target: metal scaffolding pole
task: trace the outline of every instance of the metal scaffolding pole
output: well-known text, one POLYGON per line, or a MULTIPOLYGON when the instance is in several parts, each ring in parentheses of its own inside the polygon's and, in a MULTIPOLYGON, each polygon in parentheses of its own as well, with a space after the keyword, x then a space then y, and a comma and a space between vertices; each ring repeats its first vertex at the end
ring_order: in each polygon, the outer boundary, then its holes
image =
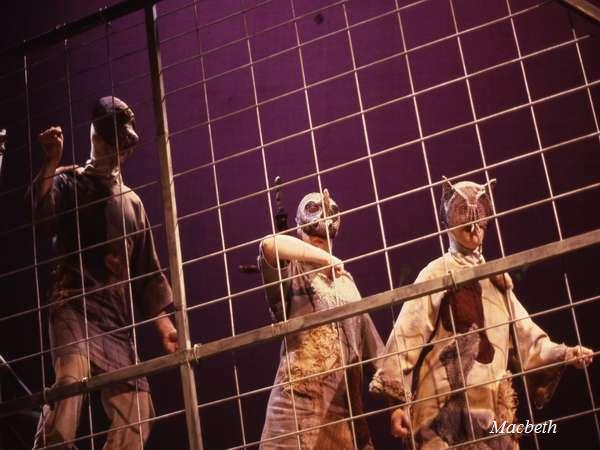
MULTIPOLYGON (((180 239, 177 218, 177 211, 173 175, 170 143, 168 139, 168 124, 166 108, 164 101, 164 86, 156 20, 156 6, 145 6, 145 12, 146 30, 157 135, 158 139, 162 192, 169 259, 170 276, 173 292, 173 300, 175 307, 179 349, 186 351, 191 349, 191 345, 182 262, 180 239)), ((188 360, 180 366, 180 371, 185 409, 189 446, 190 450, 203 450, 194 370, 188 360)))

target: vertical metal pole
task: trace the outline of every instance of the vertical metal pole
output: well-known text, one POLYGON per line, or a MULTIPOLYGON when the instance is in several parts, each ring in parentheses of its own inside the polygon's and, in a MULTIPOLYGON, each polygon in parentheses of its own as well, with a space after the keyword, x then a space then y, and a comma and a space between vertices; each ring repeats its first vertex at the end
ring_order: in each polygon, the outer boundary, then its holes
MULTIPOLYGON (((156 126, 158 140, 162 191, 169 258, 169 263, 173 293, 173 299, 176 311, 176 321, 178 333, 178 343, 180 351, 191 349, 191 345, 186 303, 186 298, 183 274, 180 239, 178 230, 176 200, 173 181, 173 175, 170 144, 168 138, 168 125, 166 108, 163 101, 164 95, 164 84, 162 74, 162 69, 156 24, 156 6, 145 6, 145 13, 146 29, 156 126)), ((186 416, 189 446, 190 450, 203 450, 194 371, 190 364, 186 363, 180 366, 180 371, 186 416)))

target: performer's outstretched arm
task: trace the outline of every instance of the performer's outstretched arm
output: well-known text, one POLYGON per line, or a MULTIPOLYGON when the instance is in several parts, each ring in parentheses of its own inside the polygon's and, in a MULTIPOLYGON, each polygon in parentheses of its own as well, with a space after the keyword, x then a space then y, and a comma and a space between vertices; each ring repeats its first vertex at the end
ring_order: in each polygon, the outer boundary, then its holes
MULTIPOLYGON (((515 319, 522 319, 515 322, 515 328, 517 336, 517 343, 522 361, 522 369, 526 370, 543 367, 558 362, 565 361, 577 368, 582 368, 591 363, 594 351, 582 346, 571 347, 553 342, 545 332, 530 318, 528 313, 511 290, 510 297, 515 319)), ((565 366, 552 366, 528 375, 529 386, 532 391, 534 403, 539 408, 543 407, 552 397, 560 379, 565 366)))
POLYGON ((343 262, 332 254, 316 246, 294 237, 283 235, 266 237, 261 243, 262 251, 265 258, 270 265, 277 266, 277 257, 281 260, 294 260, 311 263, 322 266, 334 265, 334 269, 337 276, 344 274, 343 262))
POLYGON ((523 363, 526 369, 534 368, 560 361, 569 361, 570 365, 579 368, 583 368, 592 362, 593 352, 591 349, 581 346, 570 347, 553 342, 545 332, 530 318, 528 313, 523 306, 518 300, 511 290, 511 296, 512 306, 514 310, 515 319, 522 319, 515 322, 523 363))

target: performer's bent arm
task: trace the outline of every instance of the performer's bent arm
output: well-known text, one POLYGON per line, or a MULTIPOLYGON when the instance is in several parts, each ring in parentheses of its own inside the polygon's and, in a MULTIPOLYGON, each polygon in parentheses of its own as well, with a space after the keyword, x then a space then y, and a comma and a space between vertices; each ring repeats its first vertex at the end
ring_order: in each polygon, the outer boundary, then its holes
POLYGON ((137 243, 135 247, 136 249, 132 256, 132 274, 136 279, 133 283, 136 302, 145 318, 155 318, 153 323, 160 336, 163 347, 169 354, 178 350, 177 339, 177 331, 170 317, 164 314, 172 307, 172 291, 166 278, 160 269, 160 265, 149 220, 142 204, 140 203, 139 217, 140 227, 144 232, 136 234, 137 243))
MULTIPOLYGON (((438 312, 444 292, 434 294, 407 301, 402 304, 401 310, 387 341, 385 353, 391 355, 383 360, 382 368, 377 371, 370 385, 371 392, 384 395, 389 398, 402 402, 406 401, 405 393, 411 389, 413 372, 421 351, 421 346, 427 343, 430 339, 434 329, 438 312)), ((415 283, 423 282, 435 277, 427 267, 417 275, 415 283)))
POLYGON ((172 353, 178 350, 177 336, 177 331, 171 319, 167 316, 159 316, 154 322, 154 324, 159 333, 161 337, 163 347, 168 353, 172 353))
POLYGON ((38 205, 51 189, 53 185, 53 178, 62 158, 64 138, 61 127, 51 127, 40 134, 38 138, 43 150, 43 160, 41 168, 35 180, 34 191, 34 199, 35 205, 38 205))
POLYGON ((338 258, 326 251, 297 238, 285 235, 269 236, 262 241, 261 246, 263 254, 267 262, 272 266, 277 266, 277 257, 281 260, 294 260, 311 263, 322 266, 334 265, 336 275, 341 275, 344 271, 343 262, 338 258))
MULTIPOLYGON (((387 342, 385 353, 392 355, 383 360, 382 367, 378 369, 369 386, 371 393, 384 394, 390 405, 398 405, 399 407, 391 412, 390 423, 390 431, 393 437, 405 439, 410 435, 410 409, 402 405, 407 399, 407 395, 412 386, 413 371, 421 350, 420 346, 428 342, 433 331, 443 292, 411 300, 404 303, 387 342)), ((425 281, 432 277, 426 267, 420 273, 415 281, 417 283, 425 281)))
MULTIPOLYGON (((394 437, 404 439, 408 437, 410 432, 410 409, 402 405, 407 399, 406 393, 411 387, 414 367, 421 350, 419 346, 427 342, 434 327, 435 316, 439 307, 439 296, 427 296, 408 301, 403 304, 400 314, 388 339, 385 353, 392 355, 383 360, 382 367, 376 373, 370 384, 370 392, 384 394, 389 402, 390 406, 396 404, 401 406, 391 412, 390 421, 390 432, 394 437)), ((414 282, 425 281, 421 276, 414 282)))

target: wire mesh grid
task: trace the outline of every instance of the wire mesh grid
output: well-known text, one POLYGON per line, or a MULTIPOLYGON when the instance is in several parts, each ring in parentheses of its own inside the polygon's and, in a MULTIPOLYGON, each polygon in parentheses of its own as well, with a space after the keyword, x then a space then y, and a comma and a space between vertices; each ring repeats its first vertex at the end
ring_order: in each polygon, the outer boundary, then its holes
MULTIPOLYGON (((447 243, 437 208, 445 175, 453 183, 467 178, 483 184, 498 179, 492 193, 493 214, 483 251, 490 260, 597 229, 599 125, 598 108, 597 26, 554 2, 498 0, 485 5, 465 0, 380 1, 238 1, 160 2, 152 19, 158 31, 157 49, 148 44, 151 31, 141 11, 26 56, 2 75, 2 83, 15 88, 2 101, 2 126, 17 132, 10 148, 11 175, 5 175, 1 196, 4 205, 33 204, 32 184, 40 163, 36 134, 49 125, 60 124, 66 136, 63 163, 83 163, 88 153, 90 99, 112 94, 124 98, 135 110, 142 141, 123 171, 128 187, 83 205, 78 202, 49 219, 7 217, 0 233, 14 257, 4 259, 0 278, 8 293, 31 299, 5 308, 0 321, 8 331, 25 326, 35 331, 32 345, 2 347, 8 364, 44 395, 54 380, 50 355, 63 349, 48 342, 46 321, 53 305, 47 301, 50 269, 76 258, 83 278, 85 254, 150 233, 154 235, 163 266, 140 274, 131 274, 129 249, 125 247, 126 277, 98 287, 68 294, 63 302, 82 305, 85 317, 87 298, 112 289, 127 290, 128 323, 88 335, 88 329, 76 343, 86 347, 123 333, 133 342, 133 362, 159 354, 156 338, 148 331, 155 318, 139 316, 133 286, 165 273, 176 286, 176 312, 158 312, 180 325, 180 347, 187 357, 167 359, 161 368, 182 366, 183 398, 169 399, 181 384, 171 372, 151 376, 157 416, 143 419, 136 399, 134 425, 141 446, 144 423, 154 424, 149 447, 163 448, 169 429, 181 431, 185 414, 189 435, 196 433, 193 410, 200 411, 203 435, 188 444, 193 448, 250 448, 259 445, 270 392, 290 392, 292 429, 262 439, 263 446, 289 436, 300 447, 313 435, 350 432, 349 447, 359 447, 361 419, 367 419, 375 448, 395 448, 401 442, 389 436, 389 413, 396 408, 366 394, 373 363, 426 348, 397 342, 399 351, 346 361, 344 320, 312 329, 335 329, 339 365, 296 376, 289 351, 298 334, 284 335, 280 371, 288 374, 272 383, 279 363, 278 344, 262 336, 256 345, 217 350, 192 371, 189 361, 218 347, 219 340, 242 336, 271 324, 263 290, 275 287, 285 310, 285 284, 321 272, 320 267, 299 276, 277 269, 279 281, 268 282, 237 268, 253 264, 265 235, 296 235, 292 223, 297 203, 306 192, 329 190, 340 206, 341 232, 333 248, 366 298, 410 283, 428 262, 446 253, 447 243), (130 231, 122 211, 118 236, 83 243, 79 214, 85 208, 133 195, 143 198, 151 223, 130 231), (298 386, 323 383, 328 379, 340 380, 345 413, 316 421, 302 416, 306 405, 298 386), (58 256, 38 234, 49 221, 74 216, 77 246, 58 256), (291 220, 287 230, 277 232, 275 194, 282 195, 291 220), (365 365, 362 399, 352 398, 349 373, 365 365), (155 151, 168 161, 159 166, 155 151), (153 73, 153 58, 161 52, 153 73)), ((534 319, 557 342, 598 348, 598 338, 590 319, 597 308, 598 286, 592 271, 597 249, 590 249, 511 272, 528 314, 481 328, 488 333, 534 319)), ((537 412, 526 375, 540 370, 528 368, 465 387, 463 362, 459 364, 462 387, 452 390, 455 395, 512 378, 519 395, 518 419, 539 423, 552 419, 562 430, 556 435, 524 435, 522 448, 563 448, 570 429, 588 437, 590 448, 600 445, 595 367, 567 371, 552 404, 537 412)), ((75 443, 81 448, 96 448, 107 436, 109 425, 100 418, 91 396, 75 443)), ((385 341, 398 315, 398 304, 370 312, 378 331, 385 341)), ((465 439, 449 446, 464 447, 491 439, 475 435, 469 395, 464 395, 468 416, 465 439)), ((431 400, 447 401, 448 391, 407 402, 414 407, 431 400)), ((434 341, 459 346, 453 317, 453 336, 434 341)), ((346 302, 334 283, 335 305, 346 302)), ((411 431, 409 442, 419 446, 416 430, 411 431)), ((141 363, 143 375, 158 370, 141 363)), ((565 365, 557 361, 545 363, 546 369, 565 365)))

